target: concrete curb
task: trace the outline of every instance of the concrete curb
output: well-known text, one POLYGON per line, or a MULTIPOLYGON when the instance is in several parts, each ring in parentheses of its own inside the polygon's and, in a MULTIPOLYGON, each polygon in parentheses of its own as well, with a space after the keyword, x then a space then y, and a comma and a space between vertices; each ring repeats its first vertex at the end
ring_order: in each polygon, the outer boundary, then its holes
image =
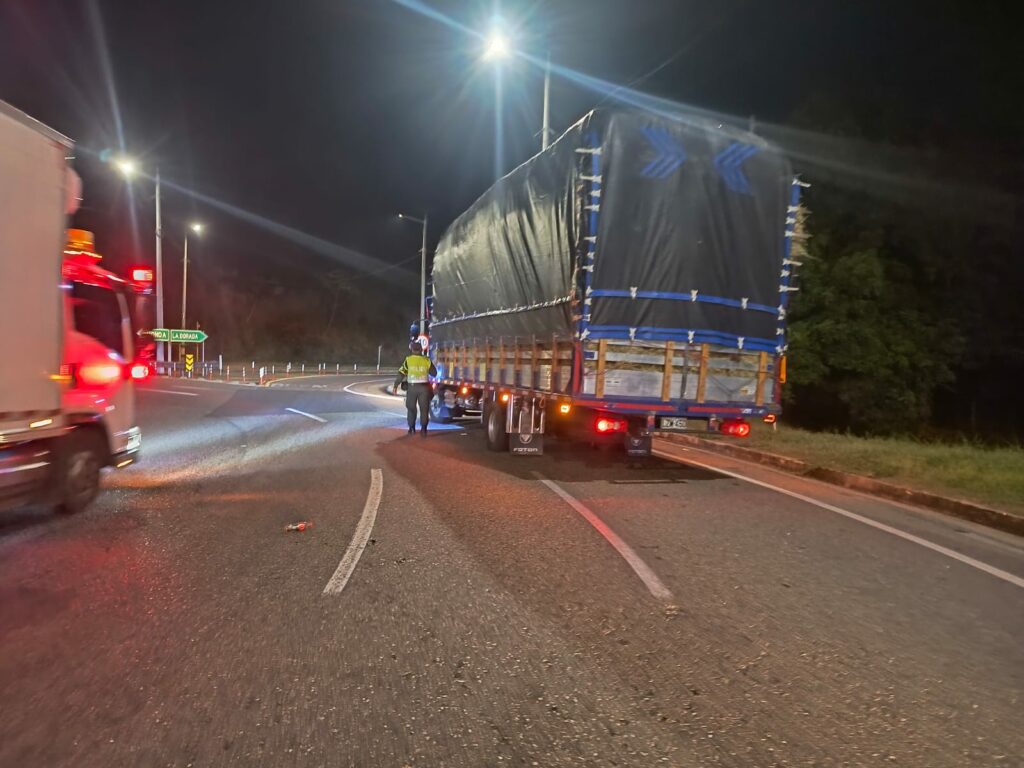
POLYGON ((963 500, 945 497, 892 484, 867 477, 816 466, 801 460, 727 443, 718 442, 691 435, 659 435, 659 439, 775 468, 791 473, 877 496, 915 505, 1024 537, 1024 517, 1008 512, 987 507, 963 500))

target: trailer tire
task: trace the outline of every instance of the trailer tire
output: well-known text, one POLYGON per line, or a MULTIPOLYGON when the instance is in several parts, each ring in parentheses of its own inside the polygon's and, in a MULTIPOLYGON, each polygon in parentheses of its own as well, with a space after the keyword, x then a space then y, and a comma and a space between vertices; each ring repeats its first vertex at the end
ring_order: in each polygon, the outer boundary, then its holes
POLYGON ((69 435, 60 450, 56 465, 57 471, 56 483, 58 492, 57 511, 66 514, 74 514, 83 510, 95 499, 99 492, 101 469, 107 464, 109 452, 103 434, 94 428, 78 428, 69 435))
POLYGON ((509 448, 509 436, 505 428, 506 416, 506 409, 498 404, 492 404, 485 411, 485 431, 488 449, 495 452, 507 452, 509 448))

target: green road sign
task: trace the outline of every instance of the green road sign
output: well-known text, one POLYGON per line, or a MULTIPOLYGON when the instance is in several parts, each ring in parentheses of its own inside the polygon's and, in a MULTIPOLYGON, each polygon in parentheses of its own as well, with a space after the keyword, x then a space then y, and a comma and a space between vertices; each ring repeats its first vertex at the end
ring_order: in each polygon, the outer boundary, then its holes
POLYGON ((200 330, 174 329, 166 329, 158 328, 150 331, 149 333, 155 341, 187 343, 201 343, 208 339, 208 334, 200 330))
POLYGON ((209 337, 206 333, 200 330, 194 330, 172 329, 170 332, 170 342, 181 342, 200 343, 205 341, 209 337))

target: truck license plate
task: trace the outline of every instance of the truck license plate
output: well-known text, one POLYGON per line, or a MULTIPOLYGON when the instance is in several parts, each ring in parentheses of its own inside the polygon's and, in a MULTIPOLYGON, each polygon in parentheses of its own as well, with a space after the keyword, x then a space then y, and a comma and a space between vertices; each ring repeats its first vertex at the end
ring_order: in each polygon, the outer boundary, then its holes
POLYGON ((659 429, 665 431, 684 431, 687 427, 687 419, 684 417, 660 417, 659 429))

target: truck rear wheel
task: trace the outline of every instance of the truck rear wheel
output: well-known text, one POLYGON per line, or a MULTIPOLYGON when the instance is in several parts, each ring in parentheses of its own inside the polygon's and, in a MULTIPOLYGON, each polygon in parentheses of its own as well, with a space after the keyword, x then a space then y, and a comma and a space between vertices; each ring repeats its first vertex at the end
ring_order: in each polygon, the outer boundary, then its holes
POLYGON ((507 452, 509 447, 509 436, 506 430, 506 408, 496 404, 491 404, 489 408, 485 409, 485 429, 488 449, 495 452, 507 452))
POLYGON ((444 404, 445 391, 444 388, 438 388, 435 392, 430 401, 429 409, 431 421, 435 423, 447 424, 453 422, 453 415, 450 408, 447 408, 444 404))
POLYGON ((67 514, 72 514, 82 511, 95 499, 99 492, 101 468, 107 463, 108 451, 102 434, 93 429, 80 428, 70 434, 61 448, 57 465, 58 511, 67 514))

